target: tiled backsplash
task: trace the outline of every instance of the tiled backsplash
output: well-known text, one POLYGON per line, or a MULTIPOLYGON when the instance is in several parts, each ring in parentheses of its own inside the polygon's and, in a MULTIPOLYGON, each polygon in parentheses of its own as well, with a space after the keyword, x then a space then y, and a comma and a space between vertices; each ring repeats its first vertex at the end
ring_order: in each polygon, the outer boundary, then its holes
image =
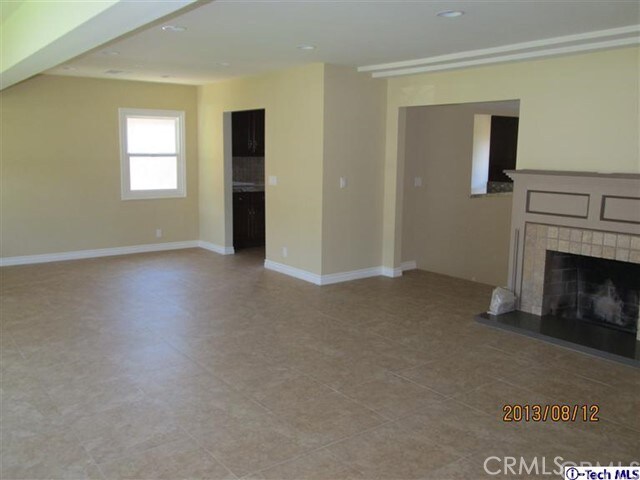
POLYGON ((563 252, 640 264, 640 235, 619 234, 586 229, 562 227, 531 223, 527 223, 526 228, 520 306, 520 310, 538 315, 547 314, 543 310, 543 295, 545 276, 546 254, 547 250, 563 252))
POLYGON ((263 185, 265 177, 265 166, 264 157, 234 157, 233 159, 232 178, 234 182, 248 182, 263 185))

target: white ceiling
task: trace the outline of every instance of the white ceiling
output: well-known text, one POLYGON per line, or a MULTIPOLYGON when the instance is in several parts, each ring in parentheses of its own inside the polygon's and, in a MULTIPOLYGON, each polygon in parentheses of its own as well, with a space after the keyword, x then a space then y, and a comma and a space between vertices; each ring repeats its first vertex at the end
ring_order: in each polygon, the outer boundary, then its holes
POLYGON ((453 1, 293 0, 289 1, 259 0, 216 0, 137 31, 46 72, 54 74, 128 79, 191 84, 205 84, 228 78, 259 73, 312 62, 323 62, 356 67, 430 57, 640 24, 640 2, 633 0, 567 0, 453 1), (453 19, 437 17, 436 12, 450 9, 463 10, 466 15, 453 19), (160 27, 167 24, 183 26, 188 28, 182 33, 165 32, 160 27), (316 50, 306 51, 295 48, 302 43, 316 46, 316 50), (105 51, 120 53, 110 56, 105 51), (121 72, 105 73, 108 69, 121 72))

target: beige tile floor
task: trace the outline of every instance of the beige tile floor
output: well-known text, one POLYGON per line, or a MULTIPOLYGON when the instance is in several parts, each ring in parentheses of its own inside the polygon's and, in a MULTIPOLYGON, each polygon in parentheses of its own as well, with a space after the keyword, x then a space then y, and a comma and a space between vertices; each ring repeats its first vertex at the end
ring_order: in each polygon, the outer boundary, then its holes
POLYGON ((262 269, 261 251, 226 257, 195 249, 2 269, 1 362, 2 379, 1 470, 2 479, 87 478, 318 479, 464 479, 505 477, 484 475, 482 465, 488 456, 547 459, 547 471, 555 469, 554 457, 576 462, 640 462, 640 372, 633 369, 474 323, 472 315, 488 307, 490 287, 421 271, 408 272, 400 279, 377 278, 319 287, 262 269), (504 403, 555 403, 599 404, 601 420, 598 424, 505 423, 501 420, 504 403))

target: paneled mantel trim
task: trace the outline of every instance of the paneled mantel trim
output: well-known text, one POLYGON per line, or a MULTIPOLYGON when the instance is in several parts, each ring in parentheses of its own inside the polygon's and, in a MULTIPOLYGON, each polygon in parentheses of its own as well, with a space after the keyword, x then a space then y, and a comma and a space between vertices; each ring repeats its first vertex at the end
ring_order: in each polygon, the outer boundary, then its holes
POLYGON ((529 170, 514 170, 505 172, 514 180, 512 213, 509 286, 520 298, 522 291, 522 277, 525 254, 525 237, 527 225, 538 224, 618 234, 640 235, 640 174, 529 170))

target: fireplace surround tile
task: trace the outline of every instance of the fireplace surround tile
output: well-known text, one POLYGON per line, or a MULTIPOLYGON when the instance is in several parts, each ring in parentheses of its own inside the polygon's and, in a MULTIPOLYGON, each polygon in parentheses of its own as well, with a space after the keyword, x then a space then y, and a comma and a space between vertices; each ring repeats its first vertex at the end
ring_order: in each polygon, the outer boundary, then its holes
POLYGON ((617 235, 613 233, 605 233, 604 236, 604 246, 615 247, 617 242, 617 235))
POLYGON ((617 241, 617 247, 623 249, 629 249, 630 247, 630 235, 618 234, 617 241))
MULTIPOLYGON (((543 224, 527 223, 525 227, 524 257, 523 262, 520 310, 537 315, 543 315, 549 312, 548 302, 543 302, 545 279, 546 251, 555 251, 635 263, 640 263, 640 249, 629 250, 630 246, 640 246, 640 236, 595 231, 590 229, 558 228, 543 224), (558 240, 555 235, 561 238, 568 238, 571 240, 558 240), (606 246, 598 244, 601 240, 606 246)), ((563 295, 562 288, 571 288, 571 278, 556 278, 552 281, 564 284, 554 287, 554 295, 563 295)))
POLYGON ((603 241, 604 235, 602 232, 593 232, 592 235, 592 244, 597 245, 603 245, 603 241))
POLYGON ((620 261, 627 262, 629 259, 629 250, 621 248, 616 249, 616 254, 615 259, 620 261))

